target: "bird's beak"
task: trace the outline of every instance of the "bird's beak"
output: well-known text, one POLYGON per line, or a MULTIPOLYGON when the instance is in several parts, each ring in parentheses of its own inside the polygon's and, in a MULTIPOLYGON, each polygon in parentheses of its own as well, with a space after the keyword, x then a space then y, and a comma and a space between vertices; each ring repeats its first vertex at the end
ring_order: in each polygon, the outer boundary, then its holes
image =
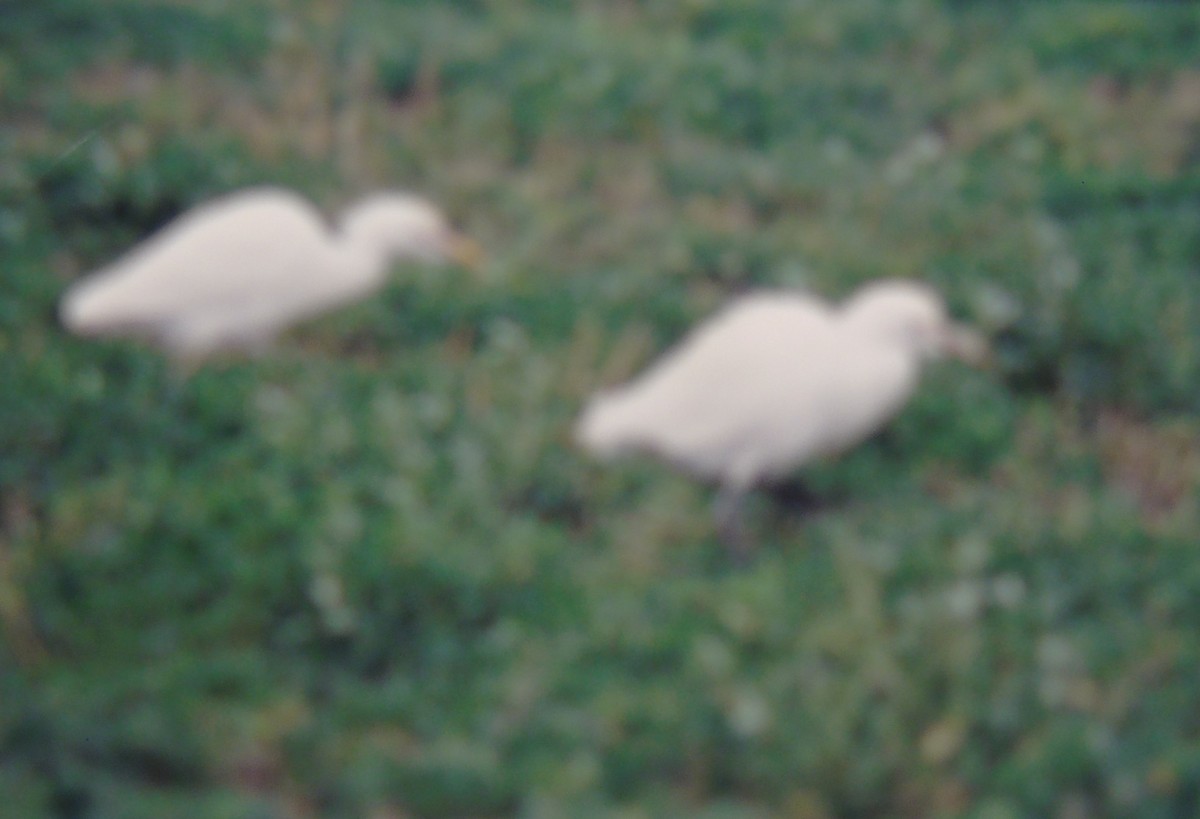
POLYGON ((963 325, 951 322, 946 327, 942 341, 942 349, 945 355, 956 358, 972 366, 982 366, 987 363, 989 356, 989 349, 986 339, 979 333, 974 330, 963 325))
POLYGON ((480 244, 466 235, 455 233, 450 236, 446 246, 446 256, 448 260, 469 270, 476 271, 482 267, 485 259, 484 250, 480 244))

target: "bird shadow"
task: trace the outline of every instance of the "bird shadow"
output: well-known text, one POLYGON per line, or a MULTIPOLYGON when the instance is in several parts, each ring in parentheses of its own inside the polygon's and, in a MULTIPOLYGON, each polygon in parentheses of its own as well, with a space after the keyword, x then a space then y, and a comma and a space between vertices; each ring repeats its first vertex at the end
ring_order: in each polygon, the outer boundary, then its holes
POLYGON ((797 477, 790 477, 761 485, 758 489, 759 494, 769 499, 771 503, 777 510, 795 515, 813 515, 843 507, 849 498, 845 494, 828 488, 815 488, 810 481, 797 477))

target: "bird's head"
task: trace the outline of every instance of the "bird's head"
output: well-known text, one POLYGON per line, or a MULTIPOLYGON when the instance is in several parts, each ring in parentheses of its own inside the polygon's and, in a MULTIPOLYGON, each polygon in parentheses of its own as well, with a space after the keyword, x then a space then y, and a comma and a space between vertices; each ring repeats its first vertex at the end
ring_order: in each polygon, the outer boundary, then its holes
POLYGON ((857 292, 842 308, 845 319, 868 333, 885 338, 925 358, 953 357, 975 365, 982 364, 987 357, 987 345, 983 337, 970 328, 953 321, 947 316, 942 299, 932 288, 916 282, 900 280, 889 280, 868 285, 857 292))
POLYGON ((420 197, 396 192, 385 192, 370 195, 347 210, 342 222, 342 236, 353 247, 386 259, 414 259, 427 262, 450 262, 474 269, 482 263, 482 253, 478 244, 454 230, 438 208, 420 197))

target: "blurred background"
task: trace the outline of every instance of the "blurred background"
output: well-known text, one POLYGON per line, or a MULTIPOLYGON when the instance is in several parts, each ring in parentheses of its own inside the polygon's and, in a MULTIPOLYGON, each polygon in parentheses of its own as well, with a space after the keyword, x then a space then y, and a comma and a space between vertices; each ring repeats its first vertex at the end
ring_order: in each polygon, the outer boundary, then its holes
POLYGON ((1200 13, 1196 3, 885 0, 630 0, 618 1, 0 0, 0 813, 7 817, 971 817, 1190 817, 1200 815, 1200 13), (570 447, 569 424, 588 394, 633 373, 732 294, 756 286, 802 286, 835 298, 881 275, 923 278, 995 342, 991 370, 939 366, 895 425, 852 456, 805 472, 830 505, 807 517, 761 496, 749 510, 759 558, 734 571, 711 530, 708 490, 650 461, 595 466, 570 447), (331 212, 360 193, 392 186, 426 193, 489 250, 484 273, 404 267, 381 297, 301 327, 260 360, 222 362, 181 381, 156 352, 126 342, 81 342, 57 326, 55 302, 68 285, 202 199, 263 181, 297 188, 331 212))

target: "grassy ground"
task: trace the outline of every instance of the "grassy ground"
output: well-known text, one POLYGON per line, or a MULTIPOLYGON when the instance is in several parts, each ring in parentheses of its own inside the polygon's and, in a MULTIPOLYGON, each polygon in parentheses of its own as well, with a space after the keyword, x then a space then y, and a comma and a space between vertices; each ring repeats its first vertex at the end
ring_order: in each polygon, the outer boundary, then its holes
POLYGON ((475 2, 264 2, 0 2, 0 814, 22 817, 776 816, 829 817, 1188 817, 1200 815, 1200 202, 1200 12, 1194 4, 1141 2, 475 2), (892 429, 849 458, 807 475, 835 503, 808 518, 759 497, 750 512, 761 555, 747 570, 731 569, 710 529, 708 491, 643 460, 601 469, 570 449, 568 425, 589 391, 627 376, 733 292, 755 285, 803 285, 835 297, 883 274, 925 278, 996 341, 996 366, 984 373, 943 366, 892 429), (298 330, 271 357, 208 368, 182 384, 155 353, 126 343, 88 343, 65 336, 53 317, 63 287, 196 201, 262 180, 296 186, 332 209, 362 190, 393 185, 426 191, 490 249, 483 282, 462 271, 403 270, 381 298, 298 330))

